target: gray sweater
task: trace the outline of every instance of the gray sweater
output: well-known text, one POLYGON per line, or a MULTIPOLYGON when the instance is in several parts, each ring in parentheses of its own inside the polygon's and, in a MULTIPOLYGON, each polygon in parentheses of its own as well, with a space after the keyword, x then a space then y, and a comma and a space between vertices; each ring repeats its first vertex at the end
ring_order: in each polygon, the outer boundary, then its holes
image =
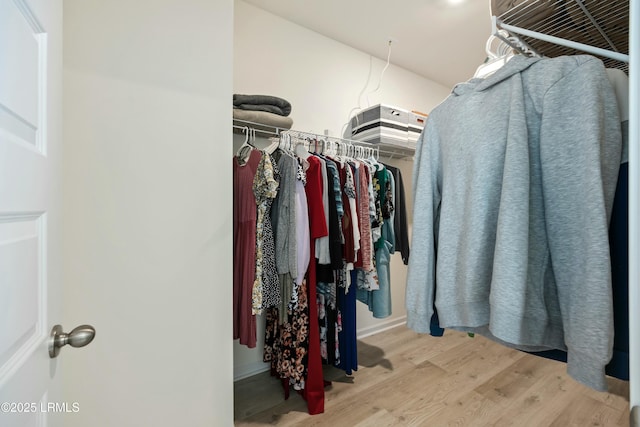
POLYGON ((406 297, 408 326, 421 333, 427 332, 435 303, 442 327, 477 332, 514 347, 529 350, 557 349, 568 350, 568 373, 582 383, 599 390, 606 390, 604 368, 612 355, 613 327, 608 227, 621 153, 620 121, 615 97, 601 61, 585 55, 550 59, 515 57, 487 79, 474 79, 456 86, 450 96, 431 113, 417 147, 413 178, 414 210, 412 253, 409 263, 406 297))
MULTIPOLYGON (((271 220, 274 233, 276 260, 276 266, 278 274, 283 275, 289 273, 292 278, 296 278, 298 274, 297 269, 297 247, 296 214, 296 187, 297 161, 291 156, 285 153, 281 153, 277 163, 280 174, 280 183, 278 193, 273 203, 271 210, 271 220)), ((284 297, 286 303, 288 298, 284 297)))

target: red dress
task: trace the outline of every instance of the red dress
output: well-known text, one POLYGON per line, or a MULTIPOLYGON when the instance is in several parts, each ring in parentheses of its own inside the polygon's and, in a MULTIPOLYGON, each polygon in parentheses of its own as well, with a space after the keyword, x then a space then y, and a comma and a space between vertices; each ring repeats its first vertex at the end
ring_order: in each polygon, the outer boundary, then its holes
POLYGON ((320 351, 320 343, 318 317, 316 299, 316 273, 315 242, 316 238, 328 235, 327 225, 324 216, 324 210, 322 200, 322 186, 321 165, 318 159, 311 156, 308 160, 310 164, 307 174, 307 184, 305 188, 308 203, 311 240, 310 244, 311 254, 311 261, 309 265, 307 287, 308 285, 309 317, 310 321, 309 334, 308 375, 303 395, 307 402, 308 412, 312 415, 324 412, 324 384, 320 351))
POLYGON ((233 229, 234 233, 233 286, 233 339, 239 339, 240 344, 246 345, 250 348, 256 347, 256 319, 251 310, 252 302, 252 289, 255 277, 255 265, 257 205, 253 192, 253 182, 261 157, 260 150, 252 150, 247 161, 244 165, 239 165, 237 157, 233 157, 233 229))

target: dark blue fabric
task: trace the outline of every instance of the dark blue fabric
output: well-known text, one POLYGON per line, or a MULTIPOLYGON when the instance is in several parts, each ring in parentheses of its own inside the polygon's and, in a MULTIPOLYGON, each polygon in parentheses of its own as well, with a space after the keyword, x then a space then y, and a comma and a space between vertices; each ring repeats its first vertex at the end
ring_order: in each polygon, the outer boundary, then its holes
POLYGON ((620 166, 619 177, 614 202, 609 233, 612 265, 613 300, 614 312, 614 350, 613 357, 606 369, 607 374, 623 380, 629 380, 629 334, 628 277, 628 169, 628 162, 620 166))
POLYGON ((547 350, 549 351, 534 352, 530 352, 530 355, 531 354, 542 357, 567 363, 567 352, 560 350, 547 350))
POLYGON ((439 320, 438 316, 437 311, 434 306, 434 312, 431 318, 430 323, 430 334, 435 337, 439 337, 443 336, 444 332, 444 329, 439 326, 439 320))
MULTIPOLYGON (((620 167, 619 175, 613 207, 609 233, 612 270, 612 281, 614 320, 614 342, 612 359, 606 367, 606 374, 624 380, 629 380, 629 327, 628 304, 628 164, 624 163, 620 167)), ((531 354, 563 362, 567 362, 567 353, 559 350, 551 350, 540 352, 532 352, 531 354)))
POLYGON ((337 297, 337 305, 341 315, 342 325, 342 329, 338 334, 340 358, 339 368, 345 371, 347 375, 351 375, 352 371, 356 371, 358 367, 357 352, 356 313, 356 296, 357 270, 351 270, 351 286, 348 293, 345 296, 343 288, 338 288, 337 297))

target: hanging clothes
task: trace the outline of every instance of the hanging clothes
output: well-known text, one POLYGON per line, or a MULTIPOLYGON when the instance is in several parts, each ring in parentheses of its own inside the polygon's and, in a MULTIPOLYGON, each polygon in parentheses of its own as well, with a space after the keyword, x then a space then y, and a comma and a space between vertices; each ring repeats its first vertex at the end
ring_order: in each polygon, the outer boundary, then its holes
POLYGON ((391 288, 390 261, 394 250, 395 237, 393 217, 395 209, 394 186, 394 178, 386 168, 382 167, 376 173, 378 185, 376 198, 380 201, 379 220, 381 224, 381 237, 375 244, 375 263, 378 280, 378 290, 357 289, 357 299, 367 305, 375 318, 386 318, 392 314, 391 288))
POLYGON ((368 169, 363 163, 358 162, 354 162, 356 172, 354 175, 356 177, 356 192, 358 212, 358 222, 360 226, 360 248, 355 266, 360 268, 365 271, 372 271, 372 256, 373 252, 372 247, 371 222, 371 218, 369 214, 369 207, 370 203, 369 190, 370 177, 368 169))
POLYGON ((276 196, 279 183, 274 176, 275 174, 270 155, 263 152, 253 182, 253 190, 257 205, 255 278, 252 290, 252 314, 261 314, 263 307, 275 306, 280 303, 279 283, 275 269, 275 256, 273 235, 269 211, 273 200, 276 196))
MULTIPOLYGON (((357 346, 356 309, 356 290, 354 285, 349 288, 340 289, 338 293, 338 306, 341 317, 341 321, 342 327, 338 334, 340 356, 340 360, 337 367, 345 371, 346 375, 352 375, 353 371, 357 371, 358 367, 357 346)), ((350 270, 350 282, 355 283, 357 279, 357 270, 350 270)))
MULTIPOLYGON (((301 166, 296 163, 295 199, 296 241, 296 256, 298 276, 291 282, 292 286, 284 297, 284 304, 278 307, 273 308, 267 313, 265 333, 265 346, 263 356, 263 360, 270 363, 272 375, 277 376, 282 380, 287 398, 290 386, 297 390, 304 389, 307 375, 309 339, 309 306, 306 282, 304 277, 309 261, 309 228, 306 197, 303 186, 307 179, 301 166)), ((285 160, 282 164, 288 164, 289 160, 285 160)), ((291 179, 290 173, 287 179, 291 179)))
MULTIPOLYGON (((322 205, 324 214, 325 222, 329 228, 329 191, 328 178, 325 160, 319 157, 315 157, 320 164, 320 171, 322 178, 322 205)), ((330 263, 329 234, 316 239, 316 247, 315 254, 320 264, 326 265, 330 263)))
POLYGON ((441 326, 481 333, 500 342, 527 350, 560 349, 569 351, 568 373, 576 380, 598 390, 607 390, 604 369, 612 355, 613 329, 608 228, 620 161, 620 124, 615 97, 600 60, 586 55, 545 59, 516 56, 487 79, 473 79, 455 87, 452 94, 431 113, 418 144, 414 173, 414 209, 412 253, 409 263, 406 298, 408 326, 419 332, 428 332, 435 302, 441 326))
POLYGON ((291 156, 278 150, 275 154, 279 171, 280 171, 281 181, 278 194, 273 203, 271 211, 271 217, 275 233, 276 253, 277 254, 276 261, 278 272, 281 276, 286 274, 290 277, 297 277, 297 268, 296 213, 296 176, 298 172, 297 160, 291 156))
POLYGON ((342 253, 348 269, 351 270, 356 259, 356 252, 359 247, 360 236, 359 235, 355 187, 353 179, 353 173, 351 167, 348 163, 344 162, 341 166, 339 173, 341 182, 343 182, 342 200, 344 209, 342 221, 342 233, 344 240, 342 253))
POLYGON ((296 209, 297 199, 296 185, 298 170, 297 160, 281 150, 276 150, 273 154, 280 172, 280 180, 279 191, 272 205, 270 215, 273 226, 275 238, 275 255, 280 287, 281 300, 278 312, 280 325, 287 320, 287 313, 290 308, 290 304, 294 304, 297 299, 297 289, 294 279, 298 276, 297 223, 296 209))
POLYGON ((233 216, 234 246, 233 289, 233 338, 250 348, 254 348, 256 344, 256 324, 255 317, 252 313, 252 292, 255 278, 256 268, 255 258, 257 207, 252 188, 254 179, 261 159, 260 151, 252 149, 245 164, 240 164, 238 157, 233 158, 234 193, 233 216))
MULTIPOLYGON (((275 242, 270 213, 272 204, 275 197, 267 197, 265 207, 263 245, 263 258, 262 262, 263 266, 263 308, 277 307, 282 301, 281 288, 277 271, 275 256, 275 242)), ((275 182, 274 186, 279 186, 280 180, 280 173, 277 164, 270 154, 265 153, 263 156, 267 156, 273 169, 273 179, 275 182)), ((254 193, 256 182, 254 178, 254 193)))
POLYGON ((606 369, 606 374, 625 380, 629 380, 629 261, 628 253, 629 247, 628 188, 629 178, 628 161, 629 139, 628 131, 629 117, 629 78, 624 72, 618 69, 607 69, 606 72, 616 94, 620 114, 622 141, 622 150, 621 161, 609 230, 612 270, 612 291, 614 318, 614 332, 613 355, 606 369))
POLYGON ((403 178, 400 169, 393 167, 389 165, 385 165, 392 174, 395 182, 395 194, 394 198, 395 202, 395 208, 393 221, 394 225, 394 244, 395 248, 401 255, 404 264, 407 265, 409 261, 410 249, 408 233, 408 226, 406 213, 407 209, 403 178))
MULTIPOLYGON (((391 310, 389 278, 389 262, 394 240, 394 179, 384 166, 373 161, 316 154, 310 155, 296 145, 296 154, 280 148, 271 154, 253 150, 249 157, 252 187, 247 184, 234 187, 235 200, 244 200, 247 194, 252 195, 252 210, 248 214, 254 221, 234 223, 234 231, 247 234, 254 246, 252 251, 238 239, 234 252, 238 267, 244 263, 253 265, 251 285, 246 289, 238 285, 238 300, 249 301, 248 309, 255 314, 265 313, 266 321, 263 360, 269 363, 272 375, 280 379, 287 399, 291 388, 300 392, 306 401, 310 415, 324 411, 324 387, 329 383, 323 380, 322 363, 336 366, 350 374, 357 369, 356 309, 358 278, 370 291, 381 287, 376 276, 383 274, 383 290, 372 300, 377 307, 374 316, 387 316, 391 310)), ((233 176, 243 176, 236 164, 233 176)), ((253 327, 255 335, 255 316, 251 317, 253 327)), ((240 221, 242 215, 233 218, 240 221)))
MULTIPOLYGON (((605 369, 606 374, 623 380, 629 380, 629 315, 628 292, 629 288, 628 271, 628 160, 628 122, 629 118, 628 103, 629 84, 627 75, 619 69, 606 69, 607 75, 616 95, 621 123, 622 149, 621 160, 609 229, 609 237, 611 260, 613 312, 614 329, 613 354, 605 369)), ((567 352, 560 350, 550 350, 541 352, 534 352, 535 355, 560 361, 567 362, 567 352)))
MULTIPOLYGON (((309 301, 317 301, 316 285, 316 256, 315 251, 317 239, 327 236, 328 228, 325 219, 324 209, 314 209, 312 208, 322 206, 323 190, 323 178, 321 161, 316 157, 312 156, 308 158, 309 166, 307 173, 307 185, 305 189, 307 196, 309 211, 310 234, 311 238, 310 245, 310 261, 307 279, 309 301)), ((303 395, 306 400, 309 414, 318 414, 324 412, 324 383, 320 350, 318 314, 317 304, 311 303, 309 313, 309 334, 310 338, 307 383, 303 395)))

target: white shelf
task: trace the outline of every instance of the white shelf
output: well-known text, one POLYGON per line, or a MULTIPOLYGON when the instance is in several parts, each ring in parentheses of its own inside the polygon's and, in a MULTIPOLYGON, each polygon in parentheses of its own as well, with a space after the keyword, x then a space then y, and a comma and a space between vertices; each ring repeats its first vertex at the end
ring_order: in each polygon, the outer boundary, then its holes
POLYGON ((618 68, 628 72, 629 55, 629 0, 599 1, 569 0, 530 0, 522 2, 515 7, 497 16, 497 26, 519 36, 527 44, 540 54, 549 57, 564 55, 572 55, 586 52, 600 57, 607 67, 618 68))

